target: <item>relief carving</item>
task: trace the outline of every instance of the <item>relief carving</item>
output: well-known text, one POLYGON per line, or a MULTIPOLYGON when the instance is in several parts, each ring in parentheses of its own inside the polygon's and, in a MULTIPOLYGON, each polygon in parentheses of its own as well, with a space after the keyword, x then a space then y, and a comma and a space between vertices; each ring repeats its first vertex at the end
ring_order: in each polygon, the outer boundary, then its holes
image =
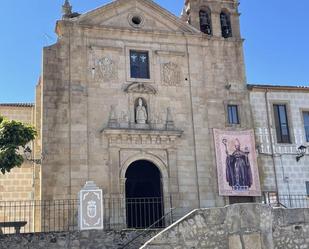
POLYGON ((181 75, 180 69, 178 65, 172 62, 170 62, 162 65, 163 81, 163 85, 172 86, 179 86, 180 84, 180 73, 181 75))
POLYGON ((145 83, 140 83, 134 82, 125 87, 124 91, 128 93, 132 93, 149 94, 156 94, 157 92, 157 91, 152 85, 145 83))
POLYGON ((116 64, 111 58, 107 57, 103 57, 97 61, 98 73, 99 78, 103 80, 104 81, 109 81, 117 79, 117 66, 116 64))

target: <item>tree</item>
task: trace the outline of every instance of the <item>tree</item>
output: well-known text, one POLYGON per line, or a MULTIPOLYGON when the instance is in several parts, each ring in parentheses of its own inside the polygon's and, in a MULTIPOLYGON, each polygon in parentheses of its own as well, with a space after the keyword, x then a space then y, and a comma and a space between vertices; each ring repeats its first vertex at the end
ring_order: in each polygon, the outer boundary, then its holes
POLYGON ((20 148, 25 148, 26 144, 34 139, 37 134, 34 127, 14 120, 10 121, 0 116, 0 170, 2 174, 9 172, 15 167, 20 167, 24 161, 23 156, 19 152, 20 148))

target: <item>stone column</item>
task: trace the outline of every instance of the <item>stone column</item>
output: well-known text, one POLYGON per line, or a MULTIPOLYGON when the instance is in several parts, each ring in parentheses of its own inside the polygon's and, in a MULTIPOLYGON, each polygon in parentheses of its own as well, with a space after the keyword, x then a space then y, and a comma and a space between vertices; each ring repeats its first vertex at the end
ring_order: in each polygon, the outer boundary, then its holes
POLYGON ((169 175, 169 186, 170 194, 172 198, 172 204, 174 207, 178 205, 179 197, 179 189, 178 178, 177 159, 177 150, 175 149, 168 149, 168 155, 169 175))

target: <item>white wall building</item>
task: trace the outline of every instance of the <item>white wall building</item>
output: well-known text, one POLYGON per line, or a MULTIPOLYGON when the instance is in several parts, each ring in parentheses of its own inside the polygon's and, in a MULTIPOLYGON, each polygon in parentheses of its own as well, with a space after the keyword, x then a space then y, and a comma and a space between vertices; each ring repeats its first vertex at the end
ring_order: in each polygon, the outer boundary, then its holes
POLYGON ((303 87, 250 85, 250 100, 251 104, 256 136, 256 140, 259 153, 259 163, 261 179, 264 192, 278 191, 279 195, 309 195, 309 160, 308 151, 306 151, 304 156, 297 161, 296 158, 299 154, 299 146, 309 146, 309 88, 303 87))

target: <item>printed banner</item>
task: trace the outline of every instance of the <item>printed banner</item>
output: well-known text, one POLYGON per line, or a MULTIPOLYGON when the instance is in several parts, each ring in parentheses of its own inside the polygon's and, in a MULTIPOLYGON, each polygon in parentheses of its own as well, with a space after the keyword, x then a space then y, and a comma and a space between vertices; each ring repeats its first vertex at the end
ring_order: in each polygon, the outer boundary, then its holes
POLYGON ((214 139, 215 143, 219 190, 219 195, 224 196, 261 196, 261 192, 259 176, 256 153, 254 133, 252 130, 244 131, 226 131, 214 129, 214 139))

